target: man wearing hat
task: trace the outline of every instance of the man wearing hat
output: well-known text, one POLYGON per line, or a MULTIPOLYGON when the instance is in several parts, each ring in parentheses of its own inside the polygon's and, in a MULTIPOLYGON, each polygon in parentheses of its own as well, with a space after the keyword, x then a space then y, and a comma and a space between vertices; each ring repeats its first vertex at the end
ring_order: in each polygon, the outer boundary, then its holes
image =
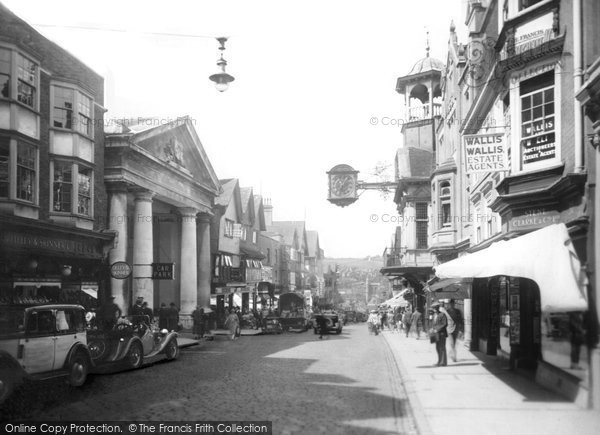
POLYGON ((103 304, 98 308, 97 313, 97 317, 101 328, 105 330, 109 330, 113 328, 119 318, 121 317, 122 313, 120 308, 115 302, 115 296, 110 297, 110 301, 103 304))
POLYGON ((437 339, 435 343, 436 347, 436 351, 438 355, 438 359, 437 366, 447 366, 446 340, 447 336, 447 324, 448 324, 446 315, 440 311, 440 305, 437 301, 430 306, 434 311, 433 328, 432 326, 433 332, 437 333, 437 339))

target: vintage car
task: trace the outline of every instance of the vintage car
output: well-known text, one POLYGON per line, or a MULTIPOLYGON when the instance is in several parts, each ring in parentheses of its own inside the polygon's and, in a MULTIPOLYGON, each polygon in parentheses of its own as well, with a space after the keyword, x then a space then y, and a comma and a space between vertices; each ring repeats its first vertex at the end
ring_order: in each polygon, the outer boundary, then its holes
POLYGON ((272 315, 268 315, 263 319, 262 326, 262 333, 270 333, 281 334, 283 330, 279 317, 272 315))
POLYGON ((174 331, 160 330, 152 325, 147 316, 126 316, 121 318, 113 328, 109 330, 93 329, 88 332, 88 346, 92 360, 100 372, 108 367, 116 365, 130 369, 137 369, 147 360, 158 355, 163 355, 168 360, 175 360, 179 355, 179 349, 177 341, 178 334, 174 331))
POLYGON ((323 317, 326 319, 327 331, 325 332, 335 332, 340 335, 342 331, 342 321, 337 313, 332 311, 326 311, 319 313, 314 313, 311 317, 311 325, 315 334, 319 334, 319 325, 318 321, 319 317, 323 317))
POLYGON ((84 384, 90 371, 94 365, 87 344, 85 314, 84 307, 77 305, 59 304, 55 305, 41 305, 20 309, 14 308, 3 313, 3 321, 0 337, 0 403, 4 402, 19 384, 26 380, 39 380, 64 376, 70 385, 78 387, 84 384))

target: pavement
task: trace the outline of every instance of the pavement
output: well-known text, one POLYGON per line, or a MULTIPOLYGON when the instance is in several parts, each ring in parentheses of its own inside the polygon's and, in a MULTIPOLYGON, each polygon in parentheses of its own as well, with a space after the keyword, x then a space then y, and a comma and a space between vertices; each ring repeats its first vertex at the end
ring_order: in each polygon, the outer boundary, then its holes
MULTIPOLYGON (((178 344, 179 348, 185 348, 193 346, 199 345, 203 342, 208 341, 212 341, 215 335, 224 335, 228 336, 230 334, 229 330, 225 329, 219 329, 209 332, 211 333, 206 335, 202 338, 196 339, 194 334, 190 332, 178 332, 178 344)), ((241 336, 254 336, 263 334, 261 330, 251 329, 241 329, 241 336)))
POLYGON ((470 351, 459 341, 457 345, 458 360, 443 367, 436 367, 437 357, 434 345, 423 335, 420 340, 390 331, 385 331, 381 334, 394 355, 421 435, 432 434, 508 434, 512 435, 536 433, 545 434, 556 434, 575 433, 583 435, 600 433, 600 412, 584 409, 537 384, 531 379, 518 372, 509 370, 508 363, 498 358, 470 351))

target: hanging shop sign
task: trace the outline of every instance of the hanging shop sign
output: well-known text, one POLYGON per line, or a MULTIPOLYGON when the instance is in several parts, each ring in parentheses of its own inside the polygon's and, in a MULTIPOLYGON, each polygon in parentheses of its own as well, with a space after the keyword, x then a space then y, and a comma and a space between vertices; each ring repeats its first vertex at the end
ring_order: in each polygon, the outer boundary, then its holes
POLYGON ((505 134, 503 133, 491 133, 485 134, 463 135, 465 162, 465 169, 467 174, 484 172, 485 173, 490 172, 507 171, 509 167, 508 162, 508 156, 505 138, 505 134))
POLYGON ((174 263, 152 263, 152 279, 159 280, 174 280, 174 263))
POLYGON ((117 279, 127 279, 131 275, 132 271, 132 267, 126 262, 122 261, 114 262, 110 267, 110 274, 112 278, 117 279))

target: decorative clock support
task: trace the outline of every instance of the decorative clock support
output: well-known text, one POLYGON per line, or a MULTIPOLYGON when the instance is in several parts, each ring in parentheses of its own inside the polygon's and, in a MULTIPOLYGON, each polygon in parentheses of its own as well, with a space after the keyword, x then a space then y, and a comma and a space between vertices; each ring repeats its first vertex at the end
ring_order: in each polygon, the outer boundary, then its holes
POLYGON ((358 190, 383 190, 396 187, 398 183, 392 182, 375 182, 371 183, 363 182, 358 180, 358 171, 346 164, 339 164, 332 168, 327 172, 329 179, 329 188, 328 201, 337 206, 344 207, 353 203, 359 198, 358 190))

